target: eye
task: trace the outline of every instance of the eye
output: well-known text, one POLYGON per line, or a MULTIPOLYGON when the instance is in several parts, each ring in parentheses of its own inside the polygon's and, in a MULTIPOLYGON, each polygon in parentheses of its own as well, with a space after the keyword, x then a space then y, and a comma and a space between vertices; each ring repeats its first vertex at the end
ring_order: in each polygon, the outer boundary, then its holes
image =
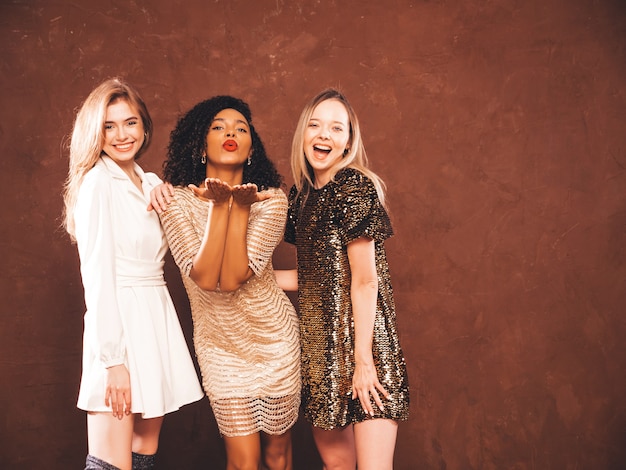
POLYGON ((223 128, 223 126, 218 124, 214 125, 209 129, 214 130, 222 130, 223 128))
POLYGON ((339 126, 335 126, 334 128, 333 126, 333 130, 336 132, 343 132, 343 127, 339 126))
POLYGON ((248 132, 246 128, 242 127, 238 127, 240 128, 237 128, 237 131, 242 133, 246 133, 248 132))
POLYGON ((308 127, 312 128, 316 128, 319 127, 317 123, 313 122, 309 122, 308 127))
POLYGON ((137 120, 132 120, 127 122, 127 125, 131 127, 135 126, 139 123, 138 122, 137 120))
POLYGON ((105 124, 104 126, 104 130, 107 131, 111 130, 113 129, 113 125, 111 124, 105 124))

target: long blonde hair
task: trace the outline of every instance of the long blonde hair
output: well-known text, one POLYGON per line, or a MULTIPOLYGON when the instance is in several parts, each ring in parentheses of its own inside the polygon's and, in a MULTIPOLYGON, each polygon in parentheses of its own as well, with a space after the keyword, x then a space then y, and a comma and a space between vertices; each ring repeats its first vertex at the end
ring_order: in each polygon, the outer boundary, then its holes
POLYGON ((304 135, 314 110, 322 102, 328 100, 336 100, 343 104, 348 114, 350 129, 350 134, 348 144, 349 152, 331 168, 331 181, 339 170, 349 167, 358 170, 366 176, 374 183, 381 205, 386 206, 385 193, 385 185, 381 178, 368 168, 368 161, 361 135, 359 122, 355 112, 345 96, 336 89, 330 88, 323 91, 316 96, 306 105, 301 114, 293 137, 291 155, 291 166, 292 174, 298 194, 308 195, 310 188, 314 186, 313 177, 313 170, 307 161, 304 151, 304 135))
POLYGON ((153 124, 145 104, 137 91, 122 79, 117 77, 106 80, 93 90, 85 100, 77 114, 69 144, 69 171, 64 187, 64 205, 63 224, 73 242, 75 239, 74 211, 78 192, 85 175, 94 166, 101 155, 104 143, 104 125, 108 106, 119 100, 124 100, 139 113, 143 123, 145 138, 142 146, 137 153, 136 158, 148 147, 152 136, 153 124))

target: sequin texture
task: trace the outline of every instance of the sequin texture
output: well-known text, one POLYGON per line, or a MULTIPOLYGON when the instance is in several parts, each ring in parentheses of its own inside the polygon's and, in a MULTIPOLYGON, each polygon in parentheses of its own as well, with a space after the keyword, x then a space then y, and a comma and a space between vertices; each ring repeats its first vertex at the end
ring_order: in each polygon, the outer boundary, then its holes
POLYGON ((384 243, 393 233, 389 217, 379 200, 373 183, 361 173, 353 169, 345 169, 336 174, 335 179, 319 190, 312 189, 306 197, 297 195, 295 188, 291 188, 285 240, 296 245, 298 264, 298 299, 299 303, 303 385, 302 396, 305 417, 313 425, 326 430, 369 419, 358 401, 351 398, 351 385, 354 368, 354 326, 351 307, 350 290, 351 275, 347 252, 347 244, 363 236, 375 239, 375 256, 379 288, 373 337, 373 356, 380 382, 392 396, 389 400, 383 400, 386 409, 382 412, 374 405, 375 416, 398 420, 407 420, 409 409, 409 388, 405 361, 397 333, 395 307, 384 243))
POLYGON ((276 284, 271 261, 273 251, 282 238, 287 210, 287 198, 280 189, 271 189, 272 197, 252 205, 249 218, 247 240, 249 265, 255 274, 242 286, 234 292, 203 291, 189 276, 194 257, 199 249, 209 213, 209 203, 198 199, 188 188, 175 188, 175 199, 161 216, 172 254, 179 268, 190 300, 194 329, 194 347, 201 370, 203 387, 209 399, 221 433, 229 437, 247 435, 261 431, 271 434, 282 434, 297 421, 300 402, 300 372, 298 319, 291 301, 276 284))

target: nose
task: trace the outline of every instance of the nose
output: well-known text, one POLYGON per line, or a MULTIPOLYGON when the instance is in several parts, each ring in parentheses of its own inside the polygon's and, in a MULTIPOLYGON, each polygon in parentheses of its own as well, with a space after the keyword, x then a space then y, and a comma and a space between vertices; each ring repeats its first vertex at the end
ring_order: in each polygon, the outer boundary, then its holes
POLYGON ((320 134, 319 134, 321 138, 328 139, 330 138, 330 130, 328 126, 322 126, 320 129, 320 134))
POLYGON ((226 136, 229 137, 233 137, 235 136, 235 132, 234 129, 227 129, 226 132, 226 136))
POLYGON ((124 126, 118 126, 116 132, 116 136, 118 140, 122 141, 126 139, 127 135, 126 128, 125 130, 124 126))

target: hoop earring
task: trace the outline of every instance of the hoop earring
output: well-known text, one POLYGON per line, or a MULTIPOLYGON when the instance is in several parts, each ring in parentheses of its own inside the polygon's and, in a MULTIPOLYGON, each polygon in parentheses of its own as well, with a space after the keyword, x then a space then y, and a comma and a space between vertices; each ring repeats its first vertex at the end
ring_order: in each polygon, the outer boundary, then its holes
POLYGON ((247 161, 247 165, 250 166, 251 164, 251 156, 248 156, 247 161))
POLYGON ((202 164, 206 164, 206 154, 203 153, 201 159, 202 164))

